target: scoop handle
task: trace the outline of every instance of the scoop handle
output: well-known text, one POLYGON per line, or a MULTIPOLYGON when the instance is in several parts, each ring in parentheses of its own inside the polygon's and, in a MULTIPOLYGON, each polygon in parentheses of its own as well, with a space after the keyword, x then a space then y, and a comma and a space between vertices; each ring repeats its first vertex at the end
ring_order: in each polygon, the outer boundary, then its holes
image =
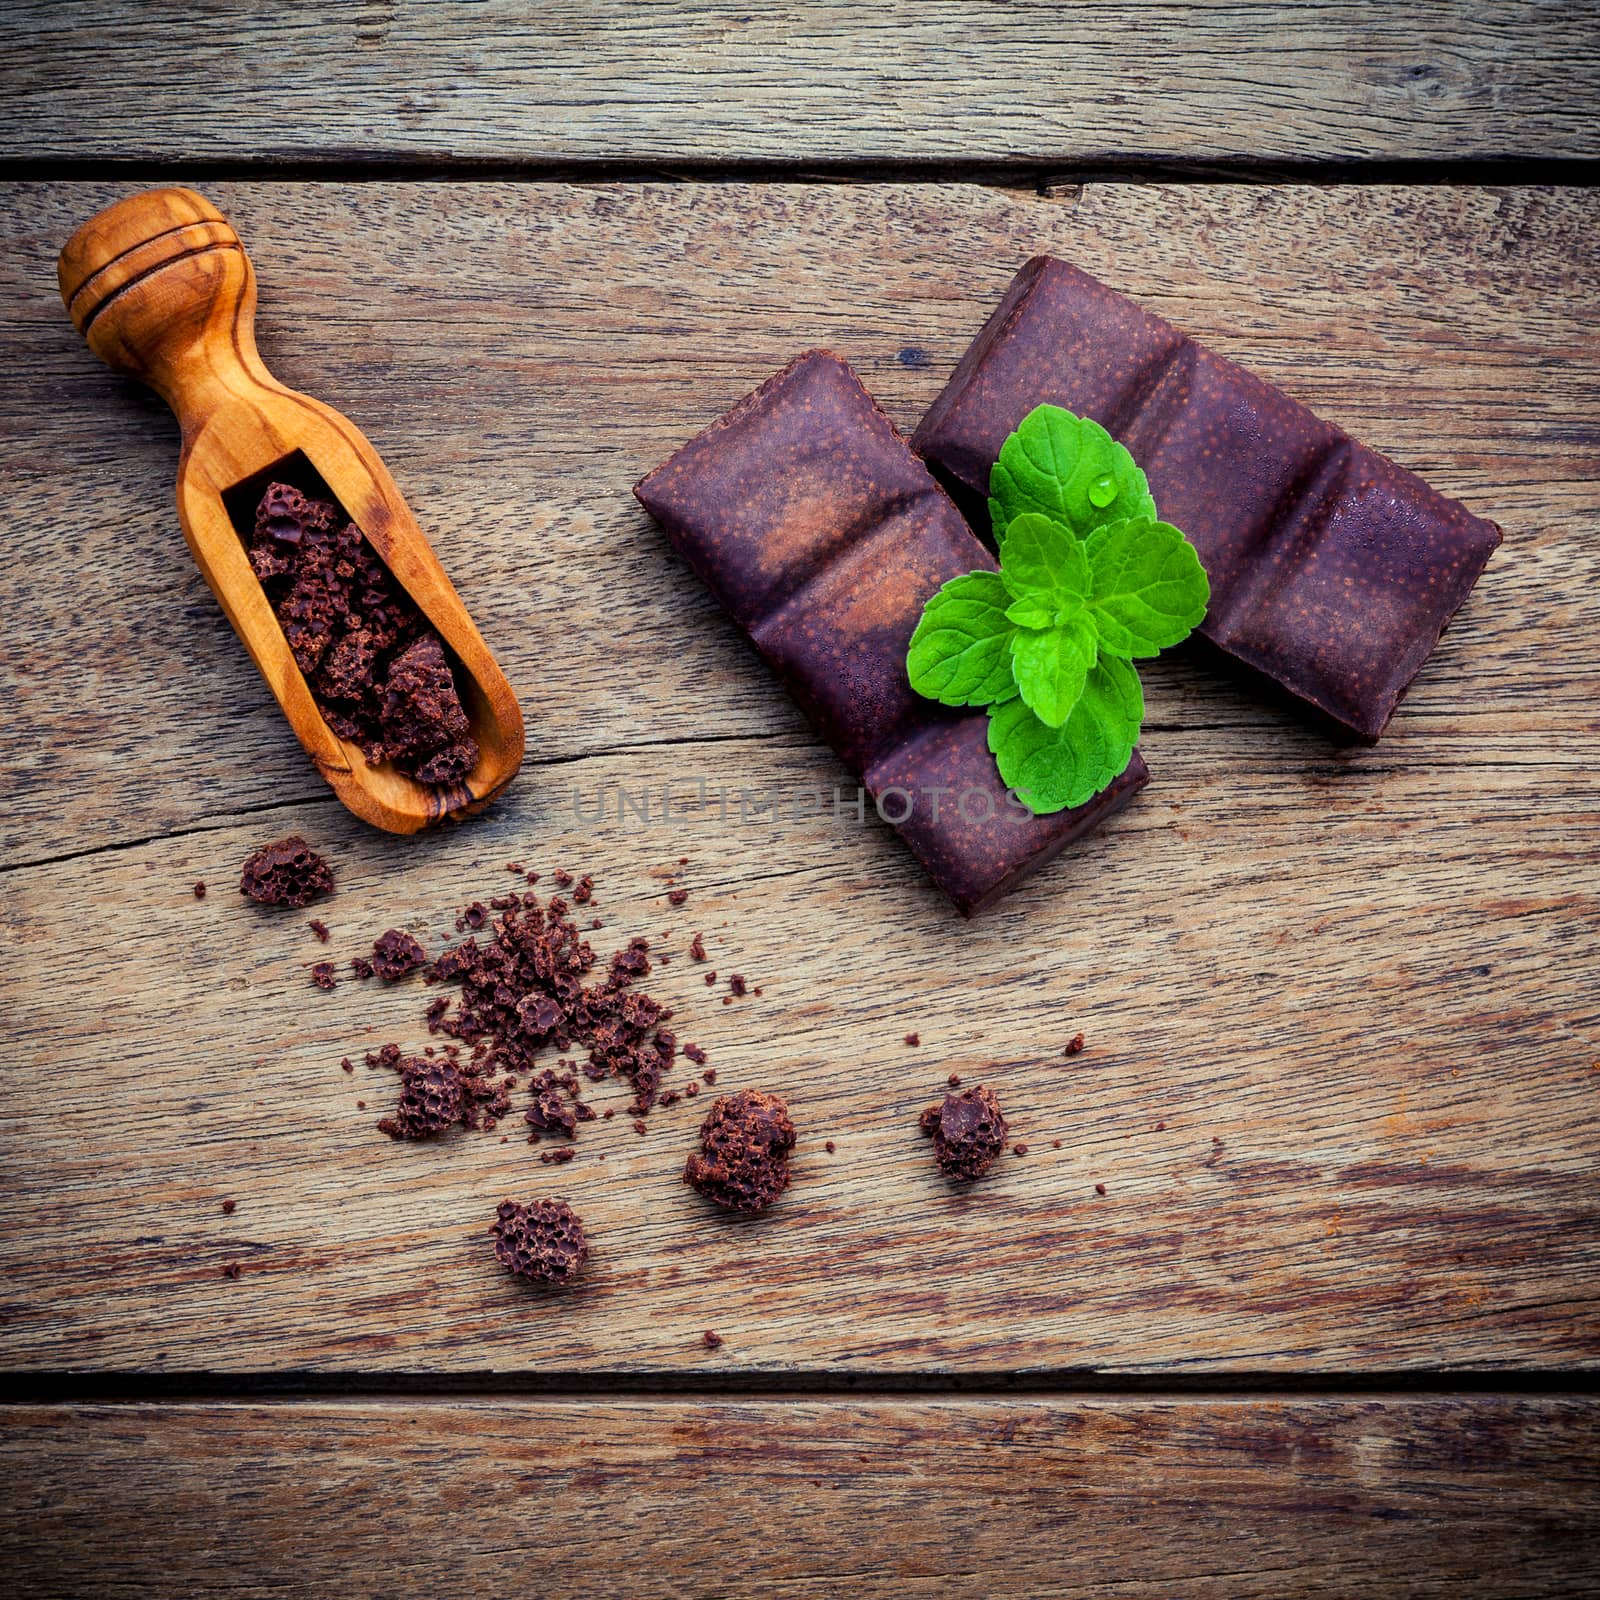
POLYGON ((58 280, 67 311, 92 350, 110 366, 141 379, 167 399, 188 436, 201 420, 262 383, 274 385, 255 348, 256 283, 253 268, 234 228, 214 205, 191 189, 170 187, 149 190, 115 203, 79 227, 58 259, 58 280))

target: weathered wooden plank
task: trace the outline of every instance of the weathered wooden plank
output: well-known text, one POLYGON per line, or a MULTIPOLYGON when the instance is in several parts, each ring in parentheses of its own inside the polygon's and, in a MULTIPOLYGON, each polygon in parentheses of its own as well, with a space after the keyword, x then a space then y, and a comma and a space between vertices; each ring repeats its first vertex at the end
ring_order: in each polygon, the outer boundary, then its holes
POLYGON ((991 917, 962 926, 878 825, 720 820, 715 805, 651 824, 576 821, 572 786, 589 809, 602 787, 806 791, 839 775, 805 738, 687 744, 576 761, 520 784, 517 799, 471 827, 399 848, 326 801, 273 814, 329 850, 340 876, 325 950, 295 914, 263 914, 233 892, 238 862, 268 834, 261 818, 6 874, 5 949, 11 1053, 0 1182, 0 1361, 11 1368, 540 1370, 750 1368, 832 1370, 1567 1368, 1600 1358, 1600 1239, 1594 1185, 1600 1067, 1592 801, 1580 771, 1510 763, 1482 770, 1315 755, 1264 729, 1160 735, 1165 784, 991 917), (387 1039, 422 1045, 420 986, 311 988, 310 962, 355 954, 388 925, 410 926, 436 951, 457 903, 503 887, 505 860, 598 869, 603 941, 670 929, 671 964, 650 981, 719 1070, 718 1087, 783 1091, 803 1132, 793 1191, 763 1224, 729 1224, 679 1181, 705 1099, 661 1111, 639 1139, 625 1115, 584 1128, 571 1166, 543 1167, 519 1137, 460 1136, 434 1147, 397 1147, 373 1128, 394 1079, 337 1063, 387 1039), (485 1231, 500 1197, 569 1196, 592 1226, 596 1259, 570 1298, 531 1298, 492 1262, 485 1231), (996 1084, 1027 1150, 968 1195, 947 1189, 914 1125, 950 1071, 996 1084), (701 928, 717 971, 740 970, 765 993, 724 1007, 682 952, 701 928), (662 875, 684 855, 691 903, 668 908, 662 875), (1091 1048, 1069 1063, 1061 1046, 1081 1028, 1091 1048), (728 1337, 715 1357, 700 1342, 707 1325, 728 1337))
POLYGON ((1177 160, 1600 155, 1594 66, 1600 57, 1600 13, 1591 2, 1366 6, 1353 0, 1242 6, 1222 0, 1074 5, 964 0, 760 7, 718 0, 607 0, 535 10, 504 0, 461 8, 385 1, 268 8, 101 0, 66 8, 37 1, 8 7, 0 82, 0 149, 9 157, 216 159, 407 157, 640 162, 978 160, 1082 165, 1120 157, 1177 160))
MULTIPOLYGON (((1600 367, 1588 266, 1600 244, 1600 201, 1587 192, 1093 187, 1075 205, 959 187, 220 186, 216 191, 253 248, 263 285, 262 347, 277 373, 345 410, 382 449, 526 705, 533 762, 669 739, 752 736, 800 726, 627 493, 633 479, 802 347, 826 342, 850 357, 903 426, 915 424, 1018 263, 1051 248, 1126 288, 1504 524, 1509 536, 1481 589, 1402 709, 1380 763, 1415 732, 1429 762, 1566 761, 1592 736, 1599 664, 1574 642, 1593 635, 1599 596, 1600 367), (1532 640, 1564 641, 1557 674, 1532 640)), ((10 560, 0 572, 0 675, 9 710, 7 762, 14 804, 0 823, 0 861, 29 860, 177 829, 321 789, 193 569, 171 509, 176 434, 159 401, 101 369, 78 340, 54 296, 52 256, 77 223, 124 188, 17 186, 4 192, 17 246, 0 259, 0 345, 10 379, 0 394, 10 560)), ((1270 729, 1305 753, 1325 749, 1202 669, 1161 712, 1168 720, 1270 729)))
POLYGON ((1077 207, 964 189, 244 188, 222 192, 260 259, 269 361, 357 418, 386 452, 532 714, 534 765, 489 816, 446 836, 399 843, 364 830, 323 797, 188 565, 165 502, 173 435, 157 409, 97 370, 48 296, 50 250, 109 190, 16 188, 4 425, 11 559, 1 571, 12 807, 0 917, 12 1063, 3 1123, 0 1359, 15 1367, 544 1369, 749 1367, 827 1369, 1570 1367, 1600 1355, 1597 957, 1597 359, 1586 276, 1600 207, 1579 192, 1090 190, 1077 207), (1343 752, 1190 661, 1149 674, 1151 791, 1093 842, 972 929, 961 926, 879 827, 721 822, 713 806, 646 826, 574 816, 571 789, 830 788, 840 773, 626 495, 631 478, 804 344, 838 345, 909 425, 1019 259, 1048 246, 1125 285, 1507 524, 1508 542, 1378 749, 1343 752), (504 860, 595 868, 610 932, 707 929, 716 964, 763 985, 764 997, 723 1009, 681 958, 659 980, 730 1085, 786 1090, 805 1133, 795 1190, 766 1226, 727 1227, 676 1181, 697 1117, 682 1105, 635 1139, 623 1119, 586 1130, 574 1166, 541 1168, 519 1142, 399 1150, 372 1130, 383 1087, 339 1073, 339 1056, 391 1036, 419 1043, 417 993, 313 992, 302 919, 259 915, 230 892, 244 853, 298 826, 336 859, 335 955, 397 922, 440 942, 453 906, 500 887, 504 860), (530 1303, 484 1253, 488 1209, 505 1193, 571 1193, 596 1231, 595 1271, 570 1301, 530 1303), (1031 1151, 965 1199, 942 1188, 912 1123, 949 1070, 996 1080, 1031 1151), (691 906, 670 913, 656 873, 690 855, 691 906), (1093 1047, 1069 1066, 1058 1050, 1082 1026, 1093 1047), (698 1341, 708 1322, 730 1335, 716 1359, 698 1341))
POLYGON ((1589 1595, 1600 1581, 1597 1407, 1592 1400, 1493 1397, 1319 1400, 538 1401, 20 1406, 0 1411, 0 1564, 31 1597, 513 1594, 658 1597, 787 1595, 925 1600, 958 1596, 1358 1597, 1589 1595))

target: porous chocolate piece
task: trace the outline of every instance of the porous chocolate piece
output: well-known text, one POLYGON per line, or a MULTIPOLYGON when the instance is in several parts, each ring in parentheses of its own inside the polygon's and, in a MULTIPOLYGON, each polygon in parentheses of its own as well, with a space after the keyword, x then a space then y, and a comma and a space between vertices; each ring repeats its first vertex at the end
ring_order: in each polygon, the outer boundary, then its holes
POLYGON ((385 746, 402 770, 413 770, 458 747, 470 745, 469 728, 441 642, 435 634, 426 633, 409 644, 393 659, 386 677, 380 719, 385 746))
POLYGON ((374 942, 371 963, 372 971, 384 981, 397 981, 425 964, 427 959, 425 950, 417 939, 403 930, 389 929, 374 942))
POLYGON ((399 1063, 402 1082, 401 1092, 393 1115, 380 1121, 378 1128, 392 1137, 413 1140, 425 1139, 444 1132, 462 1120, 466 1102, 462 1072, 456 1063, 448 1059, 416 1057, 399 1063))
POLYGON ((1077 809, 1037 818, 1009 797, 988 748, 985 712, 949 710, 917 695, 909 685, 905 662, 909 641, 927 599, 952 577, 996 564, 848 367, 828 352, 813 351, 795 361, 637 485, 634 493, 783 681, 824 739, 861 778, 868 794, 958 909, 969 916, 1126 803, 1148 778, 1138 752, 1108 789, 1077 809))
POLYGON ((563 1285, 577 1276, 590 1254, 582 1221, 566 1202, 545 1199, 526 1206, 507 1200, 500 1204, 492 1231, 496 1258, 512 1272, 529 1279, 563 1285))
POLYGON ((291 485, 272 483, 259 502, 247 550, 295 657, 329 726, 340 737, 356 743, 371 762, 389 761, 426 784, 453 784, 464 778, 478 762, 478 752, 440 639, 358 529, 332 502, 311 497, 291 485))
POLYGON ((241 871, 240 892, 258 903, 301 908, 333 888, 332 873, 325 859, 310 848, 302 836, 292 835, 261 847, 248 858, 241 871))
POLYGON ((312 965, 311 976, 314 985, 323 990, 331 992, 337 985, 336 968, 332 962, 324 961, 312 965))
POLYGON ((1069 264, 1042 255, 1026 263, 911 440, 986 533, 989 475, 1005 438, 1037 404, 1048 402, 1094 418, 1125 443, 1145 470, 1160 516, 1181 528, 1195 545, 1211 579, 1211 604, 1199 631, 1222 651, 1361 740, 1374 741, 1501 540, 1501 532, 1271 386, 1069 264))
POLYGON ((723 1207, 748 1213, 759 1213, 771 1205, 790 1182, 789 1155, 796 1141, 796 1132, 783 1098, 750 1090, 717 1099, 699 1130, 703 1150, 688 1157, 684 1177, 693 1188, 723 1207))
POLYGON ((984 1175, 1006 1144, 1007 1124, 995 1095, 986 1085, 978 1085, 956 1094, 947 1094, 941 1105, 931 1106, 922 1113, 919 1126, 924 1135, 933 1137, 935 1158, 945 1175, 958 1181, 973 1181, 984 1175))

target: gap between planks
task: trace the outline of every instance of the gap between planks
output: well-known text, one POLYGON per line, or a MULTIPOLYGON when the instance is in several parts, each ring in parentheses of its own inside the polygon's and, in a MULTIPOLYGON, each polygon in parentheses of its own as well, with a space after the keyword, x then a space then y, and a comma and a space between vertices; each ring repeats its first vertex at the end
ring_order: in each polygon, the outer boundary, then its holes
POLYGON ((1107 156, 1071 166, 1005 159, 797 162, 730 159, 663 163, 605 160, 460 159, 449 157, 358 157, 333 151, 289 160, 269 156, 226 159, 0 157, 0 182, 293 182, 606 184, 809 185, 968 184, 1072 204, 1089 183, 1381 186, 1543 186, 1592 187, 1600 185, 1600 157, 1491 157, 1392 159, 1285 159, 1242 157, 1212 160, 1107 156))

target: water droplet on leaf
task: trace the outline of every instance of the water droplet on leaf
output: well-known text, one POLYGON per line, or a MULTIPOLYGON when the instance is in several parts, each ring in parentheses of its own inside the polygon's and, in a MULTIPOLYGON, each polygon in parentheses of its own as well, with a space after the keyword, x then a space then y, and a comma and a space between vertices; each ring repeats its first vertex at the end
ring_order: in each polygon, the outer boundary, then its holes
POLYGON ((1118 486, 1111 474, 1105 473, 1093 481, 1088 487, 1088 498, 1094 507, 1102 509, 1108 507, 1118 495, 1118 486))

